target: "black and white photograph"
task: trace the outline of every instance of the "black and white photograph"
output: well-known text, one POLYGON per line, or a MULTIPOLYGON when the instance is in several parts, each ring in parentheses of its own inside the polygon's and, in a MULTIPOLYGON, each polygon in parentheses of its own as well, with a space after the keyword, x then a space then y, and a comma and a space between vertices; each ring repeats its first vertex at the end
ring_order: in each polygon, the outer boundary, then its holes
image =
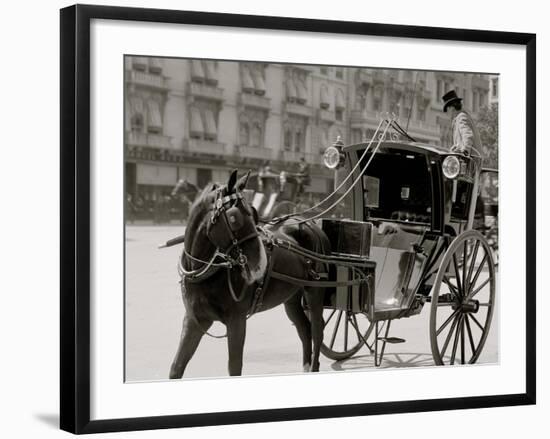
POLYGON ((404 368, 475 367, 499 363, 499 72, 446 71, 264 61, 163 57, 152 54, 124 55, 124 120, 120 122, 125 144, 117 146, 124 157, 124 379, 126 383, 235 376, 284 375, 315 372, 336 373, 404 368))

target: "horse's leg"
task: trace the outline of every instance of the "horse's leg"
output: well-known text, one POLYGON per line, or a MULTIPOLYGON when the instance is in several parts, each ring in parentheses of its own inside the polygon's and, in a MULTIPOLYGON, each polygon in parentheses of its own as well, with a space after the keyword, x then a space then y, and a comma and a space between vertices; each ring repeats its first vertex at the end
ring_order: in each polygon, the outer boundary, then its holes
POLYGON ((212 321, 208 321, 202 320, 199 325, 196 320, 186 314, 183 320, 182 330, 178 350, 171 366, 169 377, 172 379, 180 379, 183 375, 185 368, 195 352, 204 333, 204 331, 208 330, 212 324, 212 321))
POLYGON ((303 352, 303 368, 304 372, 309 372, 311 368, 312 344, 311 328, 309 320, 304 312, 301 302, 302 293, 298 293, 293 296, 284 304, 286 313, 289 318, 295 326, 302 344, 303 352))
POLYGON ((323 310, 324 290, 323 288, 307 288, 305 296, 310 312, 311 334, 312 335, 313 347, 312 363, 311 372, 318 372, 320 364, 319 362, 320 350, 323 339, 324 323, 322 314, 323 310))
POLYGON ((246 331, 246 315, 239 315, 230 319, 227 324, 228 350, 228 367, 229 375, 234 376, 242 374, 243 356, 244 346, 246 331))

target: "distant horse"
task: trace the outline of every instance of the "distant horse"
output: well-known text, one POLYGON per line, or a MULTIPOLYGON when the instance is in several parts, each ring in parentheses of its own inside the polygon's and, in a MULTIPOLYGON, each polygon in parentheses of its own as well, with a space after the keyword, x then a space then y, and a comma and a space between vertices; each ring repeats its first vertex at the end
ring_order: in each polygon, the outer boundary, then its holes
POLYGON ((180 179, 177 183, 173 189, 171 193, 171 197, 182 196, 186 197, 192 204, 196 197, 199 192, 199 190, 195 185, 184 179, 180 179))
MULTIPOLYGON (((170 369, 170 379, 181 378, 201 339, 216 320, 226 325, 229 356, 228 369, 230 375, 241 375, 242 369, 247 317, 251 312, 262 312, 284 303, 286 313, 295 326, 302 344, 304 371, 319 371, 319 354, 323 336, 323 288, 313 287, 304 288, 278 279, 266 277, 266 272, 271 270, 300 279, 307 279, 312 269, 311 264, 298 254, 284 251, 277 247, 270 248, 268 242, 257 227, 257 216, 240 192, 247 186, 248 174, 237 181, 237 172, 233 171, 226 186, 211 185, 205 188, 193 204, 185 234, 184 249, 180 260, 182 294, 186 310, 178 349, 170 369), (309 317, 305 314, 302 297, 307 305, 309 317)), ((312 224, 293 225, 290 220, 267 232, 274 238, 281 238, 309 250, 326 253, 330 251, 328 239, 318 227, 312 224)))

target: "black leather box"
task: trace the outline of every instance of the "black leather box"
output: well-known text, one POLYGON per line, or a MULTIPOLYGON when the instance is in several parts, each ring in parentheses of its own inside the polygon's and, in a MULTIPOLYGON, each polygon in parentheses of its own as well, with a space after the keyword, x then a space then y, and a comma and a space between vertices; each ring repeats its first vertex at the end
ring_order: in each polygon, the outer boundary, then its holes
POLYGON ((372 223, 348 220, 343 220, 323 219, 322 224, 322 228, 331 244, 332 253, 347 254, 368 258, 370 254, 371 239, 372 231, 372 223))

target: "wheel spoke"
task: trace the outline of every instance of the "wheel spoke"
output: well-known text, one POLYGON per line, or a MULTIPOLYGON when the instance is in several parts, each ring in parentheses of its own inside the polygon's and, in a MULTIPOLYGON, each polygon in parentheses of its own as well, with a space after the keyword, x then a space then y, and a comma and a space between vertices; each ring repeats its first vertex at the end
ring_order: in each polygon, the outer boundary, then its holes
POLYGON ((458 317, 459 322, 457 326, 453 343, 453 347, 451 357, 450 364, 453 365, 456 357, 456 354, 458 343, 460 331, 462 320, 462 315, 458 317))
POLYGON ((461 342, 460 340, 461 346, 461 364, 465 364, 465 341, 464 320, 465 318, 463 314, 460 327, 461 330, 460 333, 461 342))
POLYGON ((486 252, 482 260, 482 261, 479 266, 474 277, 474 278, 470 284, 470 286, 472 286, 476 284, 478 278, 482 271, 483 266, 484 266, 487 259, 487 254, 486 252))
POLYGON ((475 345, 473 339, 473 337, 469 321, 469 316, 466 314, 465 318, 466 326, 468 334, 469 341, 472 353, 472 358, 475 354, 475 345))
POLYGON ((456 279, 457 286, 459 297, 463 297, 462 292, 462 284, 459 271, 457 258, 456 257, 456 253, 453 253, 452 258, 453 256, 453 262, 456 279))
POLYGON ((455 326, 457 325, 457 322, 459 318, 458 317, 454 319, 449 332, 446 339, 442 349, 441 352, 441 358, 443 358, 451 338, 454 331, 455 326))
POLYGON ((352 313, 351 317, 350 322, 354 328, 356 333, 358 342, 362 342, 363 341, 362 336, 360 332, 356 317, 354 313, 352 313))
POLYGON ((332 336, 329 348, 332 349, 333 349, 334 344, 339 326, 341 318, 343 312, 341 309, 338 315, 337 320, 332 336))
POLYGON ((345 353, 348 349, 348 330, 349 316, 347 312, 346 313, 345 319, 344 336, 344 351, 345 353))
POLYGON ((443 330, 449 324, 459 311, 459 308, 452 313, 442 325, 436 332, 436 336, 438 336, 443 330))
POLYGON ((469 292, 468 298, 471 299, 486 285, 491 281, 491 278, 489 276, 480 286, 476 288, 477 289, 470 293, 469 292))
POLYGON ((462 281, 464 288, 464 292, 468 291, 467 290, 466 274, 467 270, 467 251, 468 239, 467 239, 465 240, 464 241, 463 252, 463 256, 462 277, 462 281))
POLYGON ((445 283, 449 288, 454 295, 458 297, 456 298, 460 298, 459 292, 456 286, 452 284, 450 278, 446 275, 444 275, 443 279, 445 283))
POLYGON ((336 312, 336 309, 334 309, 331 313, 327 320, 324 323, 324 327, 326 327, 326 326, 329 322, 333 316, 336 312))
POLYGON ((474 315, 470 314, 470 316, 476 325, 480 328, 482 332, 484 332, 484 328, 475 317, 474 315))
POLYGON ((478 250, 480 245, 480 241, 476 241, 476 243, 473 251, 471 263, 469 267, 469 268, 465 283, 467 285, 464 290, 468 291, 469 287, 471 284, 470 282, 474 267, 475 267, 475 261, 477 257, 478 250))

